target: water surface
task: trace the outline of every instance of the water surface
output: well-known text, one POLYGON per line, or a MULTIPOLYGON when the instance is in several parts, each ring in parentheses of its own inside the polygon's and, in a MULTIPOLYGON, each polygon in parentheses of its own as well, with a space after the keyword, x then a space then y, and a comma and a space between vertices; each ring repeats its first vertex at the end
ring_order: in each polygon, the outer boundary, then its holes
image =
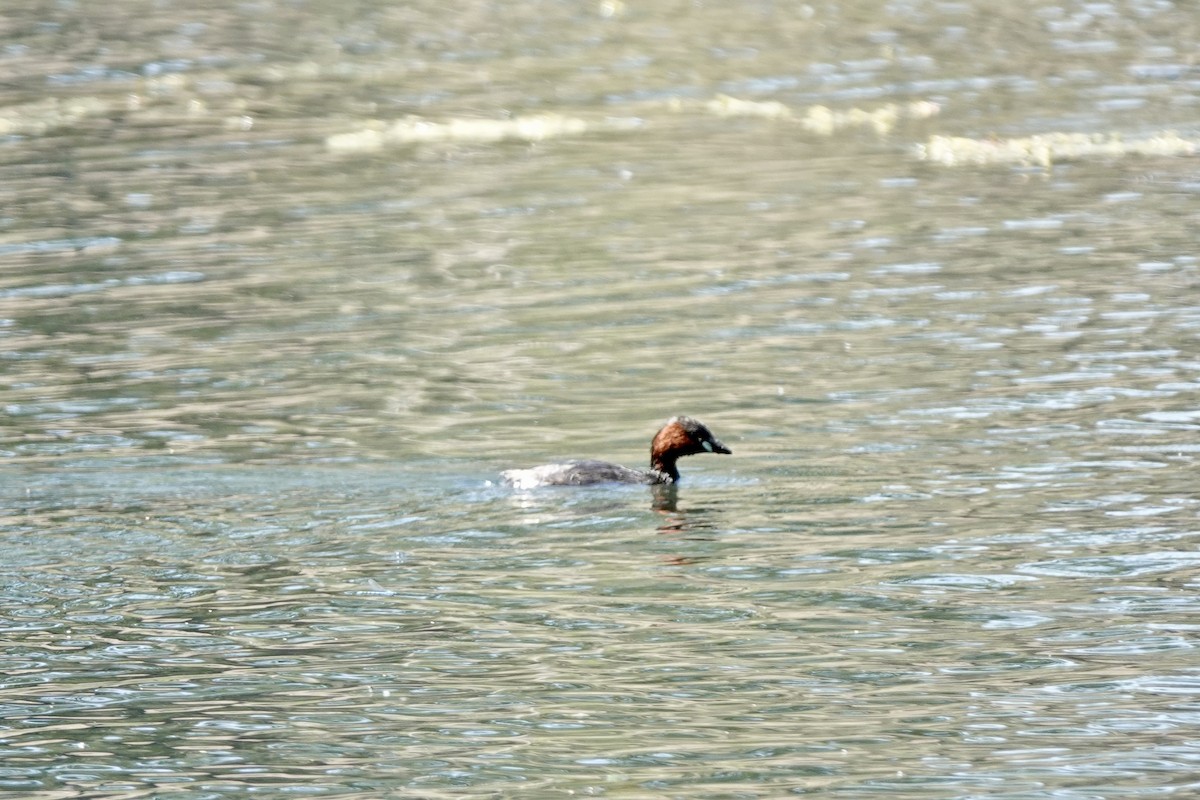
POLYGON ((0 429, 0 664, 0 794, 21 798, 448 797, 466 796, 1044 798, 1190 796, 1198 769, 1196 430, 1200 427, 1194 158, 1109 143, 1196 140, 1193 15, 1165 3, 827 4, 466 4, 209 3, 202 9, 121 0, 103 7, 17 3, 1 31, 0 357, 5 425, 0 429), (643 486, 515 493, 494 484, 499 470, 572 455, 643 464, 655 428, 675 412, 701 417, 735 454, 685 459, 679 491, 657 499, 643 486), (948 166, 919 157, 934 135, 1019 157, 948 166), (1108 149, 1023 156, 1015 143, 1080 133, 1108 149))

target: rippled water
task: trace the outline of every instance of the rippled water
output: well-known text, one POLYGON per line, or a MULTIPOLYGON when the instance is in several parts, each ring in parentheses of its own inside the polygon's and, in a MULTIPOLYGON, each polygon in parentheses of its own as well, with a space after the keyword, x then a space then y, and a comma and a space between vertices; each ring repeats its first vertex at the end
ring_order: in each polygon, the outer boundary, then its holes
POLYGON ((1197 55, 1191 10, 1167 3, 634 4, 463 5, 208 2, 203 9, 121 0, 107 5, 15 3, 0 27, 0 367, 4 424, 0 429, 0 795, 24 798, 449 797, 462 796, 1048 798, 1191 796, 1200 786, 1196 457, 1200 388, 1196 160, 1197 55), (674 412, 700 416, 735 454, 682 461, 683 485, 661 497, 640 486, 514 493, 494 484, 498 470, 571 455, 643 464, 653 430, 674 412), (952 143, 954 160, 921 160, 933 136, 952 143))

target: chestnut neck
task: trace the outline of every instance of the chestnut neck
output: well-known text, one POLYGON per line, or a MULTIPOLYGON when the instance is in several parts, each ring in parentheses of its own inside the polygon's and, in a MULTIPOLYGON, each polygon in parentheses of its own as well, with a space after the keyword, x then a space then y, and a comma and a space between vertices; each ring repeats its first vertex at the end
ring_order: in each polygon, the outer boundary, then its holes
POLYGON ((657 433, 652 442, 651 449, 651 468, 668 476, 672 482, 679 480, 679 473, 676 466, 676 462, 679 457, 688 453, 692 444, 692 439, 680 424, 674 420, 669 424, 665 426, 657 433))
POLYGON ((677 456, 672 453, 667 452, 659 454, 652 454, 651 463, 651 469, 667 475, 673 482, 677 482, 680 477, 676 464, 677 460, 677 456))

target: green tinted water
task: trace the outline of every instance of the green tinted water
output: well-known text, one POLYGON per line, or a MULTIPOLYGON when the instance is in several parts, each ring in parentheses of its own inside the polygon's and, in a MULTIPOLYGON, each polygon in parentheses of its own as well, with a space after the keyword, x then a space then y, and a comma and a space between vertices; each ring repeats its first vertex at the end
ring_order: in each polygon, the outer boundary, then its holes
POLYGON ((1134 797, 1194 791, 1197 757, 1195 430, 1197 426, 1195 172, 1190 158, 1111 155, 1057 163, 944 167, 916 158, 930 135, 967 137, 979 147, 1049 132, 1119 134, 1133 141, 1173 127, 1186 140, 1196 93, 1190 15, 1166 5, 893 6, 484 6, 208 4, 205 11, 120 1, 100 8, 16 6, 2 35, 4 83, 0 313, 4 424, 0 431, 0 629, 0 792, 24 798, 608 796, 613 797, 1134 797), (642 466, 653 430, 675 412, 700 416, 735 454, 682 461, 684 485, 663 503, 642 486, 514 494, 493 484, 500 469, 580 455, 642 466), (546 138, 514 135, 504 121, 540 115, 546 138), (401 145, 395 137, 418 129, 438 141, 401 145))

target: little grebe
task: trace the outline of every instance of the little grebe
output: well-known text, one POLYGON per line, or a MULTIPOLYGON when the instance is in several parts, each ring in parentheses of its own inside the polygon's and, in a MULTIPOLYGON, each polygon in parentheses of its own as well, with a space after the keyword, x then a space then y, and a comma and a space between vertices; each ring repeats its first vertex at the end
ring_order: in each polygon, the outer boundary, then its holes
POLYGON ((720 441, 699 421, 687 416, 676 416, 667 421, 652 440, 650 470, 643 471, 597 460, 577 460, 522 469, 507 470, 502 473, 504 482, 518 489, 555 485, 585 485, 608 482, 647 484, 673 484, 681 479, 676 464, 679 457, 703 453, 731 454, 731 450, 720 441))

